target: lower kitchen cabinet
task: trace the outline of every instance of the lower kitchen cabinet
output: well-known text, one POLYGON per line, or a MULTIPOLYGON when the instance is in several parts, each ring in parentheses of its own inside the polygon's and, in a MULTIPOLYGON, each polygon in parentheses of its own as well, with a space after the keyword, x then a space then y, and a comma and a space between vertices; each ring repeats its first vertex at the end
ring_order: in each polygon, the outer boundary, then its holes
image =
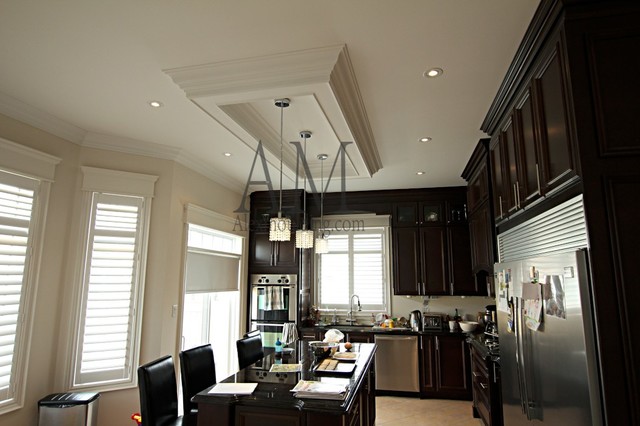
POLYGON ((470 345, 471 355, 471 366, 473 397, 473 415, 482 419, 485 426, 500 426, 503 424, 502 417, 502 413, 499 369, 496 363, 489 358, 483 355, 472 345, 470 345))
POLYGON ((420 379, 421 396, 427 398, 459 399, 466 400, 471 400, 470 358, 468 347, 466 343, 464 334, 455 333, 447 335, 421 335, 420 379))

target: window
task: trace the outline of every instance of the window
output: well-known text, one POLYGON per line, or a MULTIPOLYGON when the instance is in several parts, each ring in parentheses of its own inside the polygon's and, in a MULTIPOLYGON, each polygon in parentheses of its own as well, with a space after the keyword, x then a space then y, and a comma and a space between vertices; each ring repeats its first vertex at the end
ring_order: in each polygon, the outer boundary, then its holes
POLYGON ((212 344, 216 365, 216 375, 221 378, 226 377, 237 370, 235 343, 238 337, 240 309, 239 283, 240 279, 243 241, 242 237, 226 233, 209 228, 188 223, 187 258, 185 272, 185 293, 182 333, 182 350, 208 343, 212 344))
POLYGON ((358 294, 363 312, 389 312, 390 275, 389 270, 390 253, 389 246, 389 225, 379 226, 380 223, 388 223, 388 217, 383 217, 366 215, 362 220, 357 216, 346 219, 329 219, 324 226, 329 231, 328 244, 329 253, 317 255, 316 266, 316 302, 321 309, 336 309, 344 311, 349 310, 351 295, 358 294))
POLYGON ((134 384, 139 350, 139 340, 142 312, 142 301, 150 209, 150 195, 153 191, 154 177, 83 167, 85 197, 86 227, 83 239, 83 257, 79 275, 82 282, 82 290, 79 296, 79 311, 76 334, 77 338, 74 350, 72 387, 100 387, 115 388, 134 384), (116 194, 116 189, 125 188, 129 191, 137 187, 136 183, 142 183, 146 195, 116 194))
POLYGON ((22 407, 25 389, 29 343, 31 338, 31 328, 41 252, 41 243, 51 183, 59 159, 4 140, 0 138, 0 337, 0 414, 22 407))

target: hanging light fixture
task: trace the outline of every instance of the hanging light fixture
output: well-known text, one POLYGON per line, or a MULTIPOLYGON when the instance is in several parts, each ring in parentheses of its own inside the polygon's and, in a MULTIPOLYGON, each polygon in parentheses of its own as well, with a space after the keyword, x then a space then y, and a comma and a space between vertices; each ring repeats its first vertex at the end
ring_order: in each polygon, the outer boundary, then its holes
POLYGON ((289 98, 284 98, 275 100, 275 105, 280 108, 280 184, 279 207, 278 216, 270 219, 270 224, 269 241, 290 241, 291 233, 291 219, 282 216, 282 196, 283 156, 283 109, 289 106, 290 102, 289 98))
POLYGON ((328 154, 320 154, 316 157, 321 161, 321 206, 320 204, 321 211, 320 222, 320 226, 318 230, 318 236, 315 243, 315 252, 318 254, 324 254, 328 253, 328 245, 327 236, 324 229, 323 214, 324 194, 323 171, 324 160, 328 158, 328 154))
MULTIPOLYGON (((296 248, 308 249, 313 247, 314 237, 314 231, 306 229, 307 225, 306 220, 306 182, 307 178, 305 170, 303 189, 304 187, 303 196, 304 196, 303 203, 303 222, 302 229, 296 231, 296 248)), ((311 137, 312 133, 309 131, 300 131, 300 136, 304 139, 303 154, 306 160, 306 145, 307 139, 311 137)))

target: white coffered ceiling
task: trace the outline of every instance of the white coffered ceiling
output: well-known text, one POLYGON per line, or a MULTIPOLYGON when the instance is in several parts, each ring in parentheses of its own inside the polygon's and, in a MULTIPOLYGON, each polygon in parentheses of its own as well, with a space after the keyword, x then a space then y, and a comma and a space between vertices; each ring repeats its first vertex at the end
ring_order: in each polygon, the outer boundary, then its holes
POLYGON ((332 163, 341 142, 354 142, 346 147, 347 190, 393 189, 461 185, 460 174, 481 134, 479 128, 539 0, 328 0, 320 2, 293 0, 163 0, 109 1, 75 0, 45 1, 4 0, 0 1, 0 112, 83 145, 176 160, 240 192, 246 183, 258 142, 262 140, 273 179, 279 171, 280 135, 280 111, 274 104, 275 98, 291 98, 291 105, 283 111, 285 187, 292 187, 296 161, 293 141, 301 141, 299 131, 311 130, 307 153, 313 177, 319 179, 317 153, 328 153, 332 163), (422 72, 435 66, 444 69, 442 77, 426 79, 422 72), (158 99, 164 106, 153 109, 147 103, 158 99), (429 143, 417 142, 423 135, 433 138, 429 143))

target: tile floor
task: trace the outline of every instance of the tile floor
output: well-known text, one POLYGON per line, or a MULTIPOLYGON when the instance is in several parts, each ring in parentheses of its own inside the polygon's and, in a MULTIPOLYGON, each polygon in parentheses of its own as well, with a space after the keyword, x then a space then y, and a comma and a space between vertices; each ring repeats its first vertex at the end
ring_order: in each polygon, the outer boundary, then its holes
POLYGON ((376 426, 406 425, 411 426, 483 426, 481 420, 472 417, 472 401, 465 401, 426 399, 384 396, 377 396, 376 401, 376 426))

